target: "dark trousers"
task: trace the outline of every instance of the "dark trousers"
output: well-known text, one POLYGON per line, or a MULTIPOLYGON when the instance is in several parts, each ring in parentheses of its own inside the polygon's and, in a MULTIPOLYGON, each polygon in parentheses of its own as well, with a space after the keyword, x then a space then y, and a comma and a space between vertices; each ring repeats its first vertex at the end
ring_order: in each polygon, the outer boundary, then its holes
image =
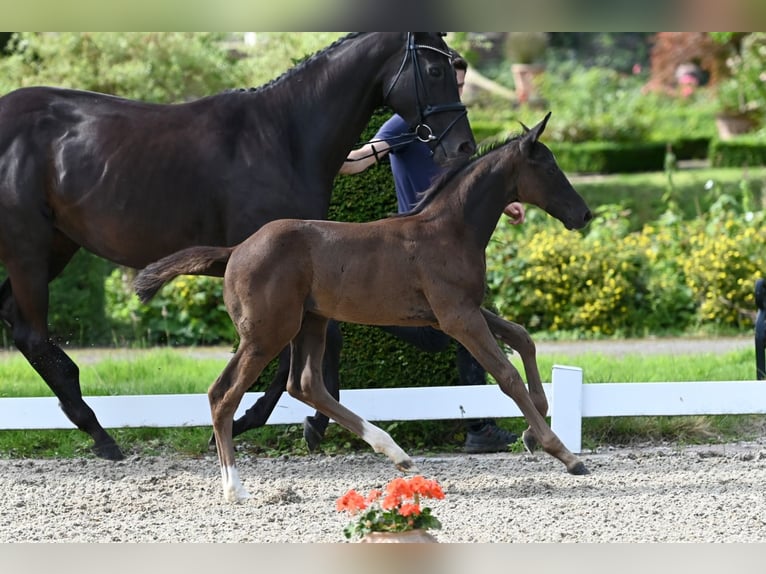
MULTIPOLYGON (((430 327, 418 327, 384 326, 383 330, 412 345, 426 352, 440 352, 446 350, 453 339, 440 330, 430 327)), ((479 385, 487 383, 485 370, 463 345, 457 342, 456 363, 458 371, 460 385, 479 385)), ((465 421, 469 430, 478 430, 488 421, 484 419, 471 419, 465 421)))

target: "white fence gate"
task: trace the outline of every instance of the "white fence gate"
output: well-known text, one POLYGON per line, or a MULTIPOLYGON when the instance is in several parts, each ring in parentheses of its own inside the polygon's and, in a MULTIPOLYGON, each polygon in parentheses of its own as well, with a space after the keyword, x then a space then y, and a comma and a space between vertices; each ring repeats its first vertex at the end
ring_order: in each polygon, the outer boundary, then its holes
MULTIPOLYGON (((581 452, 582 421, 583 417, 748 414, 766 414, 766 383, 762 381, 741 381, 583 384, 582 368, 555 365, 550 382, 543 385, 549 402, 549 412, 552 429, 572 452, 581 452)), ((455 419, 520 417, 521 413, 512 400, 501 392, 497 385, 341 390, 341 402, 366 419, 373 421, 455 419)), ((207 394, 174 394, 169 395, 101 396, 84 397, 95 412, 105 428, 204 426, 211 425, 207 394)), ((0 398, 0 429, 70 429, 74 427, 61 411, 55 397, 0 398)), ((314 410, 284 393, 267 424, 298 424, 314 410)), ((236 415, 240 416, 262 393, 247 393, 236 415)))

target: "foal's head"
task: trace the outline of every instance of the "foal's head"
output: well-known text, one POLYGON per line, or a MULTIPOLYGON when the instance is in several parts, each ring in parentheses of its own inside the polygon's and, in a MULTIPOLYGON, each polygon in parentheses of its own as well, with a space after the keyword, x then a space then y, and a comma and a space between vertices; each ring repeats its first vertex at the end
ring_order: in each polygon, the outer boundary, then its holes
POLYGON ((576 191, 559 167, 551 150, 538 140, 543 132, 550 116, 550 111, 541 122, 531 129, 525 127, 525 132, 518 140, 519 159, 515 163, 518 200, 538 206, 554 217, 558 219, 569 229, 581 229, 592 219, 592 213, 583 199, 576 191))

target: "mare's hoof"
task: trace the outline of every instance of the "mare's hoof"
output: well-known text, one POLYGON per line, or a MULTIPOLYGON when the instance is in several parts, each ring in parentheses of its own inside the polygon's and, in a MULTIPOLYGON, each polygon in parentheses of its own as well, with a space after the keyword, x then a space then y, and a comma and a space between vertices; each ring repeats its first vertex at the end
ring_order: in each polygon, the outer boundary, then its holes
POLYGON ((533 434, 525 430, 522 435, 522 441, 525 448, 529 453, 533 453, 539 444, 533 434))
POLYGON ((570 468, 568 470, 569 473, 575 475, 587 475, 591 472, 585 467, 584 463, 580 461, 570 468))
POLYGON ((323 436, 313 424, 310 417, 305 417, 303 424, 303 435, 307 445, 309 452, 314 452, 318 449, 323 437, 323 436))
POLYGON ((97 444, 92 447, 92 450, 95 455, 101 458, 112 461, 119 461, 124 460, 125 457, 121 450, 116 443, 112 442, 111 443, 97 444))

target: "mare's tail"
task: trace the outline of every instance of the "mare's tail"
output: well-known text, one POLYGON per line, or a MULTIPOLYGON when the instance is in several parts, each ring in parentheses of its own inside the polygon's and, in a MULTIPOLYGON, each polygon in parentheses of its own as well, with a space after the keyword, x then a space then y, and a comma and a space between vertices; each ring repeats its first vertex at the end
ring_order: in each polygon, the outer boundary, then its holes
POLYGON ((234 247, 216 247, 200 246, 185 249, 165 257, 149 265, 138 274, 134 281, 134 288, 140 300, 145 303, 149 301, 163 285, 179 275, 202 275, 223 276, 226 266, 234 247))

